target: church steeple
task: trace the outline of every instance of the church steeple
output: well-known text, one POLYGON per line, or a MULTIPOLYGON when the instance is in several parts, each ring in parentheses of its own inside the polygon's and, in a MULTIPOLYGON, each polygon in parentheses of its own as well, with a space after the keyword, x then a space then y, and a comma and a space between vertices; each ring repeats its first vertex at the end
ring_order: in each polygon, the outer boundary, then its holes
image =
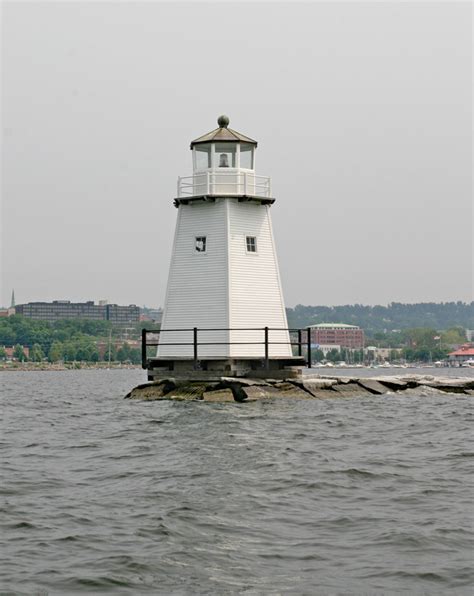
POLYGON ((10 308, 14 308, 16 306, 15 301, 15 293, 13 288, 12 290, 11 301, 10 308))

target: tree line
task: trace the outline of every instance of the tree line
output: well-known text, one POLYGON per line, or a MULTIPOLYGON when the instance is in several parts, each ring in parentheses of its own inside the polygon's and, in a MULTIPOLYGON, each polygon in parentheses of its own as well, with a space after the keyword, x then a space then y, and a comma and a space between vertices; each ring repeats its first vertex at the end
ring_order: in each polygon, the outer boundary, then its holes
MULTIPOLYGON (((40 362, 47 360, 52 363, 61 361, 66 362, 74 362, 78 361, 91 362, 107 361, 137 364, 141 363, 141 350, 130 346, 126 342, 118 348, 112 344, 104 352, 101 357, 100 352, 95 343, 88 340, 78 339, 65 342, 60 342, 56 341, 52 343, 48 351, 44 351, 42 347, 38 344, 33 344, 27 355, 23 345, 19 344, 15 345, 13 351, 13 358, 21 362, 40 362)), ((5 360, 7 355, 5 348, 0 345, 0 360, 5 360)))
MULTIPOLYGON (((382 348, 402 349, 401 357, 408 361, 444 359, 454 345, 464 343, 466 338, 464 329, 474 329, 474 303, 453 302, 449 303, 392 304, 385 306, 348 305, 335 307, 298 305, 293 309, 287 309, 289 327, 300 328, 319 323, 342 323, 358 325, 365 330, 367 338, 366 344, 382 348)), ((119 346, 122 330, 103 320, 62 319, 53 323, 16 316, 0 318, 0 359, 5 357, 1 346, 15 346, 16 358, 21 360, 27 357, 20 353, 21 345, 30 349, 29 358, 35 362, 47 358, 52 362, 63 361, 115 361, 139 363, 141 359, 140 350, 126 344, 119 346), (97 346, 102 342, 102 350, 97 346)), ((150 322, 140 322, 128 330, 132 339, 139 339, 142 326, 150 327, 150 322)), ((345 360, 344 355, 332 354, 330 359, 345 360)))
MULTIPOLYGON (((50 362, 57 362, 61 360, 66 362, 81 361, 96 362, 101 361, 113 361, 141 363, 141 350, 124 343, 118 347, 121 330, 107 321, 79 320, 59 320, 53 323, 27 318, 17 315, 0 319, 0 359, 4 359, 7 355, 3 346, 14 346, 13 357, 20 361, 29 360, 39 362, 47 358, 50 362), (105 350, 99 351, 98 342, 105 344, 105 350), (24 347, 29 348, 29 356, 25 354, 24 347)), ((138 338, 141 327, 139 323, 132 331, 132 337, 138 338)))
POLYGON ((367 306, 359 304, 329 307, 330 306, 305 306, 300 304, 293 308, 287 308, 288 323, 291 328, 301 328, 311 325, 322 323, 342 323, 355 325, 364 329, 367 336, 371 337, 377 332, 389 332, 395 330, 399 330, 419 328, 428 328, 438 330, 444 330, 455 327, 461 327, 465 329, 474 329, 474 302, 467 303, 460 301, 456 302, 407 304, 394 302, 386 306, 367 306))

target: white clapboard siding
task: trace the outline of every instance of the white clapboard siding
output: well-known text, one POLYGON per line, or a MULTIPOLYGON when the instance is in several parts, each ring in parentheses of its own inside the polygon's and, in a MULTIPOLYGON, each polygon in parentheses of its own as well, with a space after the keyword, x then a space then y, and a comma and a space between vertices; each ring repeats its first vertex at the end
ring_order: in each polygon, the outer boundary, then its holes
MULTIPOLYGON (((264 342, 263 327, 287 329, 287 322, 281 286, 277 259, 272 230, 269 206, 254 203, 233 201, 228 201, 229 209, 229 278, 230 328, 256 328, 260 331, 231 331, 231 342, 264 342), (246 236, 256 236, 257 253, 247 252, 246 236)), ((270 331, 269 342, 285 342, 281 344, 269 346, 269 357, 292 356, 288 331, 270 331)), ((231 356, 263 356, 264 351, 263 345, 231 346, 231 356)))
MULTIPOLYGON (((179 207, 162 324, 162 329, 217 328, 228 328, 227 239, 227 208, 225 199, 218 199, 214 202, 195 202, 179 207), (206 236, 207 248, 205 253, 198 253, 195 249, 195 240, 196 236, 206 236)), ((161 333, 158 357, 191 357, 193 353, 193 346, 165 346, 170 343, 192 342, 193 336, 192 332, 165 332, 161 333)), ((228 355, 228 346, 199 346, 199 357, 221 357, 228 355)), ((228 342, 228 331, 199 333, 198 342, 228 342)))
MULTIPOLYGON (((192 357, 194 347, 165 345, 192 341, 192 331, 165 332, 172 329, 210 328, 215 329, 257 329, 253 331, 199 331, 198 342, 242 342, 242 345, 199 345, 198 357, 264 357, 264 327, 286 329, 287 322, 272 231, 269 206, 222 197, 214 202, 194 202, 179 207, 178 216, 163 317, 158 357, 192 357), (205 253, 195 252, 195 240, 196 236, 207 236, 207 249, 205 253), (249 253, 246 246, 246 236, 256 236, 257 253, 249 253)), ((288 331, 269 331, 269 342, 283 342, 269 347, 269 357, 287 357, 292 355, 288 331)))

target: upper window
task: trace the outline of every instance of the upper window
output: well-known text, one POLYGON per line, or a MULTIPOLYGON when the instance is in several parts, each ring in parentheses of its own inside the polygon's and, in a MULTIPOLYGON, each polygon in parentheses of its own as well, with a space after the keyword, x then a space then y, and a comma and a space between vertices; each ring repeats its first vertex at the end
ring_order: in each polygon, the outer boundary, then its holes
POLYGON ((234 144, 226 143, 217 143, 215 147, 216 159, 217 160, 216 164, 218 168, 236 168, 236 147, 234 144))
POLYGON ((195 146, 196 171, 204 170, 211 167, 211 150, 210 146, 203 145, 201 146, 195 146))
POLYGON ((245 143, 240 143, 240 167, 244 169, 253 169, 253 148, 251 144, 245 143))
POLYGON ((246 244, 247 252, 251 252, 256 253, 257 249, 256 237, 248 236, 246 238, 246 244))
POLYGON ((195 238, 195 251, 201 253, 206 252, 206 237, 204 236, 200 236, 195 238))

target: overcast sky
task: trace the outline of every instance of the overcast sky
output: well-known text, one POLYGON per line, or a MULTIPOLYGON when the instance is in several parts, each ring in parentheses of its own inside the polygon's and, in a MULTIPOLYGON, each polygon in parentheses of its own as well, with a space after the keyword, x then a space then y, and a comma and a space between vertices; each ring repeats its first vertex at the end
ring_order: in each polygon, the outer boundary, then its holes
POLYGON ((213 129, 221 112, 230 115, 231 127, 258 140, 257 173, 271 176, 275 199, 272 214, 286 304, 331 304, 472 300, 472 85, 471 3, 336 2, 300 4, 293 2, 260 4, 123 2, 3 3, 2 34, 2 250, 1 301, 8 306, 13 287, 18 302, 60 299, 97 300, 155 306, 163 304, 177 210, 173 206, 177 177, 191 174, 190 140, 213 129))

